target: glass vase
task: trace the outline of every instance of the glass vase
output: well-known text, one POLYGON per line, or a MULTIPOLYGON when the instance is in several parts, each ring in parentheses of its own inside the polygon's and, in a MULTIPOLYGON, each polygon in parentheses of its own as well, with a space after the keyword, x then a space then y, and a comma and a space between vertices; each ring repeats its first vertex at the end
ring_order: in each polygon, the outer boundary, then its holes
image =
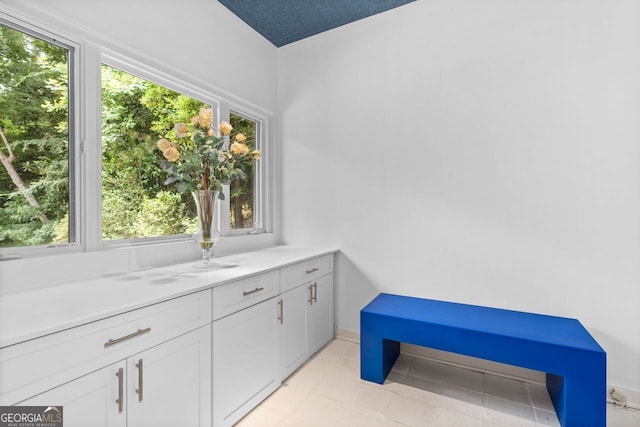
POLYGON ((200 190, 195 190, 191 192, 196 205, 197 213, 197 222, 198 229, 195 236, 197 241, 201 248, 201 259, 202 263, 197 266, 205 268, 212 267, 214 264, 212 259, 214 255, 214 247, 220 236, 218 220, 218 208, 217 210, 218 191, 200 190))

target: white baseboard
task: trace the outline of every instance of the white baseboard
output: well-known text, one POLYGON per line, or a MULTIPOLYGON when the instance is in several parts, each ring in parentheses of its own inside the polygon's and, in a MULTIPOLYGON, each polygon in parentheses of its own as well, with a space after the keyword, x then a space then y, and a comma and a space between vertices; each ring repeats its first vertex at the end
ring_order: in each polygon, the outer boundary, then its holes
POLYGON ((360 340, 360 336, 359 332, 351 330, 338 328, 337 331, 337 338, 338 338, 349 341, 359 344, 360 340))
MULTIPOLYGON (((546 384, 546 373, 476 358, 414 345, 401 343, 401 353, 414 356, 421 357, 449 365, 466 368, 482 372, 514 379, 530 383, 542 384, 546 384)), ((613 387, 618 391, 623 393, 627 400, 627 404, 631 407, 636 408, 640 408, 640 391, 627 389, 623 387, 607 384, 607 397, 610 401, 610 392, 613 387)), ((338 338, 357 343, 360 342, 359 332, 351 330, 338 328, 337 333, 338 338)))

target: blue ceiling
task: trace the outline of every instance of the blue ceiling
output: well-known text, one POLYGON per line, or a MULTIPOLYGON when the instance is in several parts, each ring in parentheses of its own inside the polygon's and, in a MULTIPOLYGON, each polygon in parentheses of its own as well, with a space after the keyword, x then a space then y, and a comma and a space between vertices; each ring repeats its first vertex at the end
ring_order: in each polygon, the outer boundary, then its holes
POLYGON ((416 0, 218 0, 225 6, 251 27, 275 45, 279 47, 384 11, 409 3, 416 0))

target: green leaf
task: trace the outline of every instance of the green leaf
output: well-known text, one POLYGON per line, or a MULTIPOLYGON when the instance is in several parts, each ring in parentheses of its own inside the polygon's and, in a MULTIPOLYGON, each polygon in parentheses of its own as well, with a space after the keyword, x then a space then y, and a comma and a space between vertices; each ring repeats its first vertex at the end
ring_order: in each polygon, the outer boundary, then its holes
POLYGON ((160 164, 161 169, 165 171, 166 172, 170 172, 173 170, 174 164, 175 163, 170 162, 167 160, 162 160, 160 164))

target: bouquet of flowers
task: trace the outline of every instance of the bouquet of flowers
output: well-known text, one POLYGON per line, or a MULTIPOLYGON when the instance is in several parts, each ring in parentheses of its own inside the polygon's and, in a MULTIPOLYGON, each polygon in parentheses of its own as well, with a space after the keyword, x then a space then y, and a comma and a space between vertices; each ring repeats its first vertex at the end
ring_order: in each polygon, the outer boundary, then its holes
POLYGON ((220 122, 216 133, 212 126, 213 113, 211 108, 201 108, 198 115, 192 117, 190 125, 183 123, 175 123, 174 130, 177 141, 171 141, 165 138, 160 139, 157 144, 164 157, 160 166, 169 175, 164 184, 168 185, 176 183, 179 192, 191 191, 196 205, 198 225, 198 241, 202 249, 203 267, 208 268, 214 265, 211 261, 213 248, 219 236, 215 218, 217 211, 215 204, 216 199, 225 200, 221 185, 228 185, 233 181, 246 178, 246 174, 243 168, 252 167, 255 161, 262 157, 259 150, 250 151, 245 134, 238 133, 231 137, 233 127, 227 122, 220 122))
POLYGON ((254 162, 260 158, 261 154, 259 150, 250 151, 246 143, 247 138, 243 133, 238 133, 231 137, 233 127, 228 123, 224 121, 220 123, 216 132, 212 126, 213 120, 213 113, 211 108, 201 108, 198 114, 192 117, 190 125, 183 123, 177 123, 173 128, 178 141, 171 141, 165 138, 160 139, 157 144, 165 159, 161 162, 160 166, 168 175, 164 185, 176 183, 178 192, 201 190, 214 191, 219 191, 219 198, 223 201, 222 185, 228 185, 230 182, 247 177, 243 168, 252 166, 254 162), (229 144, 231 138, 233 142, 229 144))

